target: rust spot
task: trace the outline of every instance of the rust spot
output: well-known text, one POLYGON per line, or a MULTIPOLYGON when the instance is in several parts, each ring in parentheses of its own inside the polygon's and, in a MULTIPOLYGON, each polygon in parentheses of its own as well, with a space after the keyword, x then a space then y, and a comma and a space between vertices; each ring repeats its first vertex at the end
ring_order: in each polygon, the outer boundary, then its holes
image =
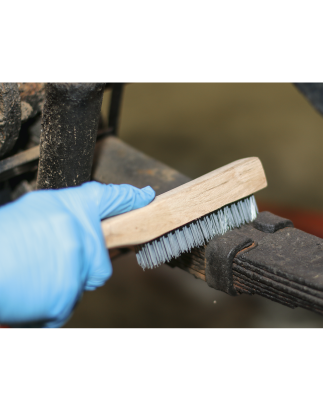
POLYGON ((45 91, 45 83, 18 83, 18 88, 21 99, 24 100, 30 96, 32 96, 39 93, 44 93, 45 91))
POLYGON ((155 176, 156 174, 159 170, 160 169, 157 168, 153 169, 141 169, 137 170, 137 174, 139 174, 151 176, 155 176))
POLYGON ((251 245, 241 250, 237 253, 235 257, 241 253, 256 247, 257 245, 256 241, 255 243, 254 241, 251 245))
POLYGON ((177 171, 172 169, 166 168, 162 169, 158 168, 153 168, 151 169, 141 169, 137 170, 137 174, 145 175, 154 177, 158 174, 160 174, 163 181, 174 181, 176 176, 178 173, 177 171))

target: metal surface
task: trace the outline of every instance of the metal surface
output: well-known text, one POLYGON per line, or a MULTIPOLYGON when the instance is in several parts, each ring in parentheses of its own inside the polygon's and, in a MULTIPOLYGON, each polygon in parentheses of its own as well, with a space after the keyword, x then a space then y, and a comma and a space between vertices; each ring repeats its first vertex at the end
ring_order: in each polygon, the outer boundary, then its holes
POLYGON ((211 240, 205 249, 205 279, 208 285, 211 287, 224 292, 232 296, 236 296, 237 292, 234 286, 232 275, 232 265, 235 255, 241 250, 250 246, 253 242, 249 237, 241 234, 233 230, 223 235, 218 236, 211 240))
POLYGON ((323 240, 300 230, 293 228, 290 220, 284 219, 267 212, 259 213, 255 221, 211 240, 207 246, 196 251, 190 257, 186 256, 180 257, 178 262, 180 267, 188 271, 193 269, 203 275, 209 285, 230 295, 249 294, 257 294, 293 308, 298 306, 323 314, 323 240))
MULTIPOLYGON (((6 158, 0 161, 0 182, 22 174, 26 172, 33 171, 37 170, 40 150, 40 146, 38 144, 37 146, 30 148, 12 156, 6 158)), ((111 129, 107 128, 107 129, 99 131, 97 135, 97 140, 105 137, 111 134, 111 129)))
POLYGON ((33 117, 42 111, 45 99, 45 83, 17 83, 21 101, 21 118, 22 122, 27 121, 28 119, 33 117))
MULTIPOLYGON (((18 87, 20 97, 21 107, 21 121, 22 123, 42 112, 45 100, 45 83, 3 83, 6 84, 11 84, 11 86, 18 87)), ((113 82, 104 84, 105 89, 113 87, 113 82)), ((118 116, 118 111, 116 106, 114 104, 115 110, 115 116, 118 116)), ((121 99, 121 95, 119 98, 119 106, 121 99)))
POLYGON ((288 219, 277 216, 269 212, 265 211, 258 215, 257 219, 253 222, 253 226, 259 231, 266 233, 274 233, 279 230, 283 228, 289 227, 293 227, 293 223, 289 220, 288 219))
POLYGON ((244 231, 244 235, 248 234, 254 242, 253 246, 237 254, 233 261, 232 272, 234 288, 238 293, 257 294, 293 308, 298 306, 323 314, 323 239, 314 236, 289 226, 278 230, 273 233, 263 233, 251 226, 247 226, 244 231))
POLYGON ((295 85, 298 89, 307 99, 322 116, 323 114, 323 83, 295 83, 295 85))
MULTIPOLYGON (((253 223, 247 224, 238 229, 235 229, 221 236, 213 238, 206 247, 205 254, 206 260, 205 267, 206 281, 212 287, 218 289, 231 295, 237 295, 238 293, 234 281, 232 268, 233 262, 237 263, 235 259, 237 254, 241 256, 240 252, 245 252, 257 247, 266 235, 276 233, 276 232, 287 227, 292 227, 291 221, 274 215, 268 212, 261 212, 253 223)), ((269 235, 272 242, 276 237, 269 235)), ((268 249, 268 258, 270 255, 270 249, 268 249)))
MULTIPOLYGON (((19 93, 15 92, 16 106, 15 116, 16 120, 9 124, 7 120, 3 123, 3 127, 7 127, 6 131, 6 135, 13 131, 12 143, 14 144, 18 137, 20 128, 20 124, 25 122, 38 114, 43 110, 45 98, 45 83, 5 83, 5 87, 17 91, 17 86, 19 93), (18 104, 21 104, 21 116, 18 108, 18 104)), ((30 171, 36 171, 38 167, 39 150, 39 146, 28 148, 21 152, 16 153, 10 157, 0 160, 0 182, 30 171)), ((105 129, 100 130, 97 134, 97 140, 112 134, 113 130, 117 130, 118 121, 120 113, 121 102, 122 98, 123 84, 105 83, 104 89, 112 88, 111 99, 109 113, 109 126, 105 129)), ((12 95, 7 96, 5 101, 11 105, 12 95)), ((1 152, 1 140, 0 142, 0 154, 1 152)), ((11 147, 3 153, 3 156, 11 147)), ((0 124, 0 134, 1 132, 1 122, 0 124)), ((33 124, 30 128, 31 130, 34 126, 33 124)))
POLYGON ((110 183, 117 184, 131 184, 139 188, 149 185, 155 190, 157 195, 165 192, 191 180, 177 171, 137 150, 115 137, 106 137, 98 142, 95 149, 92 178, 97 181, 108 184, 110 183))
POLYGON ((46 98, 43 111, 41 140, 40 145, 40 155, 37 184, 37 189, 58 188, 76 186, 90 180, 91 170, 104 88, 104 83, 48 83, 45 88, 46 98))
POLYGON ((0 161, 0 182, 6 180, 10 178, 24 173, 24 172, 37 170, 38 165, 39 153, 39 146, 34 147, 0 161))
POLYGON ((17 83, 0 83, 0 157, 4 156, 8 152, 12 149, 14 145, 18 138, 21 125, 21 104, 19 92, 18 88, 17 83))
POLYGON ((108 122, 108 127, 111 128, 113 136, 118 134, 118 130, 120 111, 124 84, 122 83, 114 83, 112 86, 112 92, 111 96, 109 113, 108 122))

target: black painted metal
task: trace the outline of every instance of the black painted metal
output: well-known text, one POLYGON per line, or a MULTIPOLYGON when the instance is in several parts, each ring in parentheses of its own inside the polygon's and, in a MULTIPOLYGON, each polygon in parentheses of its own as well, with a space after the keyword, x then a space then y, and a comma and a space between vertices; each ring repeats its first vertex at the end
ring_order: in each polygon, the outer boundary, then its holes
POLYGON ((216 237, 210 241, 206 247, 205 254, 206 265, 205 270, 206 281, 210 287, 211 287, 224 292, 232 296, 236 296, 237 292, 234 287, 232 272, 232 265, 235 255, 241 250, 249 246, 253 243, 252 239, 248 236, 239 233, 235 231, 229 231, 225 235, 216 237))
POLYGON ((12 149, 15 143, 18 138, 21 125, 21 101, 20 97, 17 83, 0 83, 0 157, 4 156, 8 152, 12 149))
POLYGON ((267 233, 273 233, 283 228, 289 227, 293 227, 293 223, 289 220, 275 215, 267 211, 266 211, 259 213, 256 219, 253 223, 253 226, 260 231, 267 233))
POLYGON ((112 85, 112 92, 111 96, 109 113, 108 122, 108 127, 111 128, 113 136, 118 134, 118 129, 120 113, 122 99, 124 83, 115 83, 113 84, 112 85))
POLYGON ((90 180, 93 157, 104 88, 104 83, 47 83, 46 88, 46 97, 43 112, 42 125, 43 129, 40 144, 40 155, 37 185, 37 189, 60 188, 79 185, 90 180))
POLYGON ((323 83, 295 83, 295 85, 298 89, 308 100, 321 115, 323 115, 323 83))
POLYGON ((323 239, 314 236, 294 228, 290 220, 284 219, 267 212, 259 213, 255 222, 245 225, 211 241, 206 248, 206 278, 209 285, 231 295, 238 294, 257 294, 293 308, 299 306, 323 314, 323 239), (217 253, 217 257, 212 258, 207 257, 217 253), (244 241, 246 246, 242 247, 244 241), (249 244, 246 239, 250 239, 249 244), (235 254, 234 259, 231 254, 235 254))

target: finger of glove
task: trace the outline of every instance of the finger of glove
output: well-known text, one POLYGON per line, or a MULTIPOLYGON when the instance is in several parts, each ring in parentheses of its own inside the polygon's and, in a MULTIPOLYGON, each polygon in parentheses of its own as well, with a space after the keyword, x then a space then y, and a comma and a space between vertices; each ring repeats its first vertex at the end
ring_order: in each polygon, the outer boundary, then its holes
POLYGON ((99 215, 101 219, 124 213, 148 205, 155 197, 155 192, 150 186, 140 189, 127 184, 115 185, 112 184, 106 185, 95 182, 83 184, 87 196, 94 197, 98 206, 99 215))
POLYGON ((98 245, 93 257, 92 262, 87 280, 84 289, 88 291, 94 290, 98 287, 102 286, 108 280, 112 274, 112 265, 106 248, 102 236, 102 240, 99 245, 98 245))
POLYGON ((55 194, 60 196, 61 201, 69 208, 74 210, 79 209, 80 203, 85 210, 90 210, 97 213, 100 219, 113 216, 148 205, 155 197, 155 192, 150 186, 140 189, 127 184, 115 185, 111 184, 107 185, 92 181, 93 182, 84 183, 82 186, 58 190, 55 194))
POLYGON ((87 267, 87 274, 84 289, 87 290, 93 290, 100 286, 102 286, 112 274, 112 267, 108 252, 105 243, 99 218, 95 219, 89 220, 82 222, 82 229, 84 230, 84 234, 82 237, 84 245, 85 255, 84 255, 87 267))

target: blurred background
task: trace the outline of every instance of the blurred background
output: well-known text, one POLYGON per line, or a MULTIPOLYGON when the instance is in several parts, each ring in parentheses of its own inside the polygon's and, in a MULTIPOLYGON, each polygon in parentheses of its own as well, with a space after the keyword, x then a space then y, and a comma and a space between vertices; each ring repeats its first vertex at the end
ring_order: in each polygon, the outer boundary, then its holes
MULTIPOLYGON (((119 137, 134 147, 174 168, 192 178, 196 177, 243 157, 257 156, 262 160, 269 186, 255 195, 260 209, 272 211, 279 215, 292 219, 296 227, 323 237, 323 119, 292 84, 241 84, 173 83, 139 84, 125 85, 119 129, 119 137)), ((134 253, 130 253, 113 261, 113 276, 103 287, 91 292, 86 292, 66 327, 319 327, 323 326, 323 317, 300 308, 291 309, 257 296, 246 296, 232 297, 208 287, 204 282, 177 268, 171 268, 165 265, 153 270, 144 271, 137 265, 134 253)), ((110 93, 108 89, 105 93, 102 109, 103 121, 107 122, 110 93)))

